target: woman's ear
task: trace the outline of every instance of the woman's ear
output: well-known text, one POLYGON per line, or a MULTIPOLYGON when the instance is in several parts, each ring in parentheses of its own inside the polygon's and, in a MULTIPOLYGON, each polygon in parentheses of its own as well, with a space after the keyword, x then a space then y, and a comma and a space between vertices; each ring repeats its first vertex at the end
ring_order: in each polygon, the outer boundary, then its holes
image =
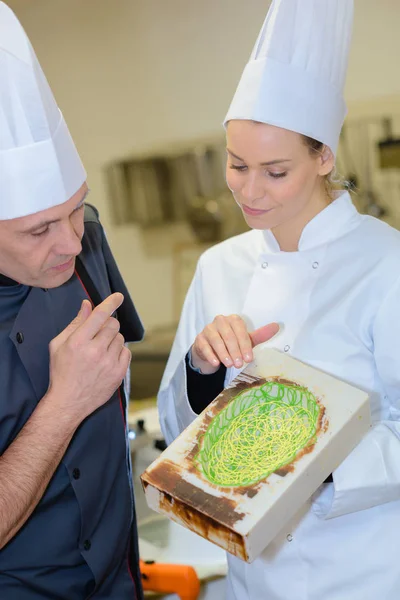
POLYGON ((319 159, 320 165, 318 174, 321 176, 325 176, 329 174, 333 170, 335 163, 335 158, 331 150, 328 146, 325 145, 320 153, 319 159))

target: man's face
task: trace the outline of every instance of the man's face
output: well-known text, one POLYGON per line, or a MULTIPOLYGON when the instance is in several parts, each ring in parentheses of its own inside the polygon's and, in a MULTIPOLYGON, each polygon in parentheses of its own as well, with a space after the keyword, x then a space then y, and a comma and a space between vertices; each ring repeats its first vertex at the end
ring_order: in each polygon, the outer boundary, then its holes
POLYGON ((62 204, 29 216, 8 220, 0 221, 0 273, 20 283, 31 286, 45 288, 52 288, 60 286, 70 279, 74 271, 76 257, 81 251, 81 241, 84 231, 84 201, 89 190, 85 182, 80 189, 69 200, 62 204))

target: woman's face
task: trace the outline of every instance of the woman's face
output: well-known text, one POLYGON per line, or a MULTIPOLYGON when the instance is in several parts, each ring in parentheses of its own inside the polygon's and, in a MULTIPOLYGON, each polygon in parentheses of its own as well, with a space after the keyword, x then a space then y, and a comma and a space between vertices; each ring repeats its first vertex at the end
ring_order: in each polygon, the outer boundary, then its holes
POLYGON ((312 154, 301 136, 297 133, 262 123, 243 120, 232 120, 227 125, 227 160, 226 177, 227 183, 236 201, 241 208, 248 226, 255 229, 276 229, 291 224, 304 227, 306 223, 329 203, 322 178, 331 171, 334 165, 334 158, 329 148, 325 148, 321 154, 312 154))

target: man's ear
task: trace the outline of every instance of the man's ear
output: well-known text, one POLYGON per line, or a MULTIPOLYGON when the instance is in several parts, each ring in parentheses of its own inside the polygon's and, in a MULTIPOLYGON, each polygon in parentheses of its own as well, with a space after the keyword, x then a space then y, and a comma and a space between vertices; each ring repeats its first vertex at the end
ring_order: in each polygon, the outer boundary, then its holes
POLYGON ((319 173, 320 176, 325 176, 329 174, 333 169, 335 165, 335 158, 331 150, 328 146, 324 145, 319 157, 320 164, 319 173))

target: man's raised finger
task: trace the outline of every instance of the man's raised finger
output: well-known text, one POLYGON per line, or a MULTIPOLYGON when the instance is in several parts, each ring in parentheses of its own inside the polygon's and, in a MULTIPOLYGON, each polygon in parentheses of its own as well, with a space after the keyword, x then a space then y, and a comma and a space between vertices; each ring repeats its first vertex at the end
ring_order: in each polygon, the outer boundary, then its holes
POLYGON ((77 334, 87 339, 93 339, 99 332, 113 313, 120 307, 124 299, 123 295, 120 293, 114 293, 107 298, 95 308, 90 316, 78 330, 77 334))
POLYGON ((112 322, 110 323, 106 323, 96 335, 94 339, 95 343, 108 349, 110 345, 119 333, 119 323, 115 320, 117 325, 112 322))

